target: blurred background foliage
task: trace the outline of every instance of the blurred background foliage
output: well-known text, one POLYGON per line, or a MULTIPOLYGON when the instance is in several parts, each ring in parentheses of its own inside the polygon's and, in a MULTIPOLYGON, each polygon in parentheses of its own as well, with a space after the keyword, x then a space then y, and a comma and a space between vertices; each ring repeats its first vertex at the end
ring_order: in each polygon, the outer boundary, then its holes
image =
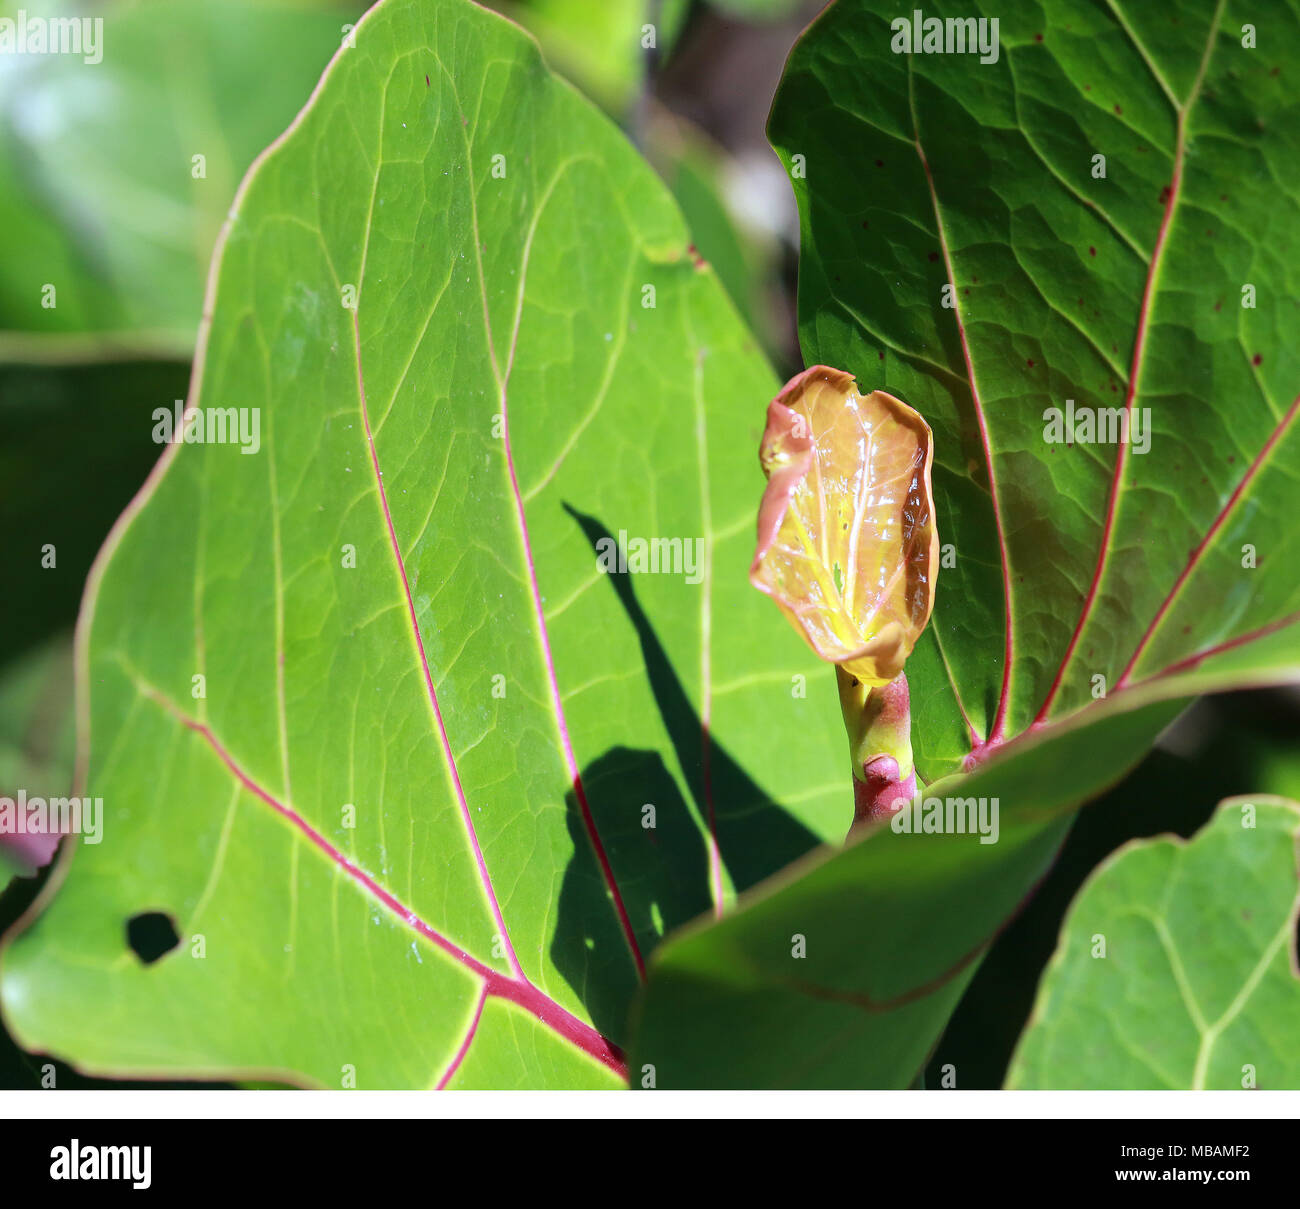
MULTIPOLYGON (((71 635, 87 571, 102 540, 157 459, 151 412, 185 396, 211 251, 239 182, 257 154, 287 127, 365 4, 326 0, 112 0, 100 3, 3 0, 0 14, 103 16, 104 60, 91 66, 72 56, 0 56, 0 526, 6 589, 0 596, 0 792, 47 796, 71 791, 75 755, 71 635)), ((493 6, 535 33, 550 64, 594 100, 642 151, 674 192, 695 239, 783 378, 801 369, 793 323, 798 224, 789 183, 765 136, 767 111, 791 44, 822 4, 814 0, 501 0, 493 6)), ((1127 839, 1170 831, 1190 836, 1224 796, 1248 792, 1300 796, 1299 694, 1281 690, 1202 701, 1185 714, 1132 776, 1083 812, 1047 883, 994 944, 932 1059, 929 1084, 951 1063, 960 1087, 998 1087, 1069 902, 1092 866, 1127 839)), ((0 1088, 58 1087, 108 1086, 0 1038, 0 1088)), ((31 904, 47 875, 12 877, 0 851, 0 929, 8 929, 31 904)))

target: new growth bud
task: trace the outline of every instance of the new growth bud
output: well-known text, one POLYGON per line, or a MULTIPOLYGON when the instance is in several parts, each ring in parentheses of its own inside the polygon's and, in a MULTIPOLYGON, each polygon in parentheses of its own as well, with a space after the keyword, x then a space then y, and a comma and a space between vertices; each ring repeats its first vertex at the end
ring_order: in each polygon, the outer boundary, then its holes
POLYGON ((879 390, 862 396, 850 373, 817 365, 794 377, 770 405, 759 460, 769 481, 759 510, 757 547, 750 574, 751 582, 774 600, 819 658, 837 665, 841 705, 850 744, 855 791, 854 824, 886 816, 914 794, 916 782, 910 740, 909 692, 903 665, 932 614, 940 542, 934 525, 931 484, 932 434, 922 417, 905 403, 879 390))

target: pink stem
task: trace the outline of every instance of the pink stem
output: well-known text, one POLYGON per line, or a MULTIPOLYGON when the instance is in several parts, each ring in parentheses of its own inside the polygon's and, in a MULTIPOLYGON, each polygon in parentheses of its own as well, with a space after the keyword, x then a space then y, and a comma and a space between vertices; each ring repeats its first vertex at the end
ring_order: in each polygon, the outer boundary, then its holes
POLYGON ((918 788, 910 739, 910 694, 905 672, 886 685, 870 687, 840 667, 836 667, 842 711, 849 739, 854 781, 854 828, 866 822, 887 818, 912 800, 918 788))

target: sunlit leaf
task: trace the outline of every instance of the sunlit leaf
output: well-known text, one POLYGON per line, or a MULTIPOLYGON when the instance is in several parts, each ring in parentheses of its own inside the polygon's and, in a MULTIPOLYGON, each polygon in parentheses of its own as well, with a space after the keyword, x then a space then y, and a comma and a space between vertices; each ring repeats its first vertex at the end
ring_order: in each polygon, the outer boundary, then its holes
POLYGON ((1296 922, 1300 899, 1297 871, 1300 805, 1280 798, 1242 797, 1223 802, 1212 820, 1188 842, 1170 837, 1136 841, 1121 849, 1095 871, 1070 907, 1055 954, 1040 987, 1033 1015, 1012 1060, 1008 1087, 1113 1089, 1294 1088, 1300 1084, 1300 976, 1296 964, 1296 922))
POLYGON ((1293 186, 1300 121, 1286 73, 1300 51, 1300 22, 1290 10, 1273 13, 1266 45, 1243 47, 1241 23, 1219 3, 1170 6, 1064 0, 1013 8, 972 3, 972 18, 1000 18, 1000 55, 894 53, 895 4, 882 0, 837 0, 814 23, 792 53, 773 110, 769 134, 790 171, 801 214, 800 337, 806 363, 833 363, 907 399, 935 430, 934 503, 945 545, 932 621, 908 660, 916 765, 927 795, 999 797, 1004 821, 1000 842, 946 857, 964 837, 932 836, 917 844, 881 831, 753 896, 735 916, 668 942, 651 970, 637 1054, 679 1077, 720 1084, 861 1081, 908 1087, 982 950, 1043 873, 1068 812, 1130 769, 1187 699, 1199 693, 1300 678, 1300 476, 1300 349, 1287 327, 1300 259, 1300 192, 1293 186), (1106 415, 1114 439, 1052 440, 1052 408, 1106 415), (814 905, 824 925, 820 943, 809 933, 807 964, 790 961, 789 934, 805 930, 814 905), (887 868, 895 890, 872 898, 861 881, 887 868), (825 1043, 811 1049, 793 1021, 809 1021, 825 1043), (762 1036, 761 1061, 744 1044, 762 1036))
POLYGON ((691 238, 664 185, 607 118, 547 69, 528 34, 468 0, 384 0, 360 22, 302 115, 245 180, 221 246, 190 401, 196 408, 260 408, 260 444, 175 444, 115 530, 91 574, 77 649, 88 745, 87 791, 104 799, 103 842, 73 849, 47 910, 4 950, 0 991, 8 1030, 26 1048, 62 1055, 89 1073, 273 1079, 329 1087, 618 1086, 638 968, 666 931, 710 912, 844 828, 848 807, 834 690, 794 694, 791 684, 825 669, 786 627, 754 644, 772 608, 747 582, 759 472, 753 455, 756 411, 778 386, 713 274, 690 254, 691 238), (596 548, 608 539, 677 551, 656 573, 604 573, 596 548), (149 964, 131 942, 130 922, 163 915, 182 942, 149 964), (772 722, 808 737, 792 751, 770 741, 772 722))
POLYGON ((759 512, 758 544, 751 572, 752 583, 769 595, 822 659, 838 664, 867 684, 882 685, 895 678, 928 620, 933 603, 939 544, 930 498, 931 434, 923 419, 907 405, 880 390, 861 396, 851 374, 817 365, 793 378, 770 405, 760 457, 769 481, 759 512))

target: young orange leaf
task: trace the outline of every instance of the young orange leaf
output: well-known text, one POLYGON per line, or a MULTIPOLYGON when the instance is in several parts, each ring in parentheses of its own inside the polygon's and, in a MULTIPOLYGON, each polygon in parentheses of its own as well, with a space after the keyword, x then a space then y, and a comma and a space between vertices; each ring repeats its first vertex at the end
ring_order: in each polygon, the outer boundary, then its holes
POLYGON ((769 479, 759 512, 757 549, 750 571, 751 583, 772 597, 821 658, 840 665, 869 686, 881 686, 896 678, 929 618, 933 606, 939 542, 934 523, 931 485, 932 433, 917 411, 882 390, 860 395, 852 374, 816 365, 793 378, 770 405, 759 458, 769 479))

